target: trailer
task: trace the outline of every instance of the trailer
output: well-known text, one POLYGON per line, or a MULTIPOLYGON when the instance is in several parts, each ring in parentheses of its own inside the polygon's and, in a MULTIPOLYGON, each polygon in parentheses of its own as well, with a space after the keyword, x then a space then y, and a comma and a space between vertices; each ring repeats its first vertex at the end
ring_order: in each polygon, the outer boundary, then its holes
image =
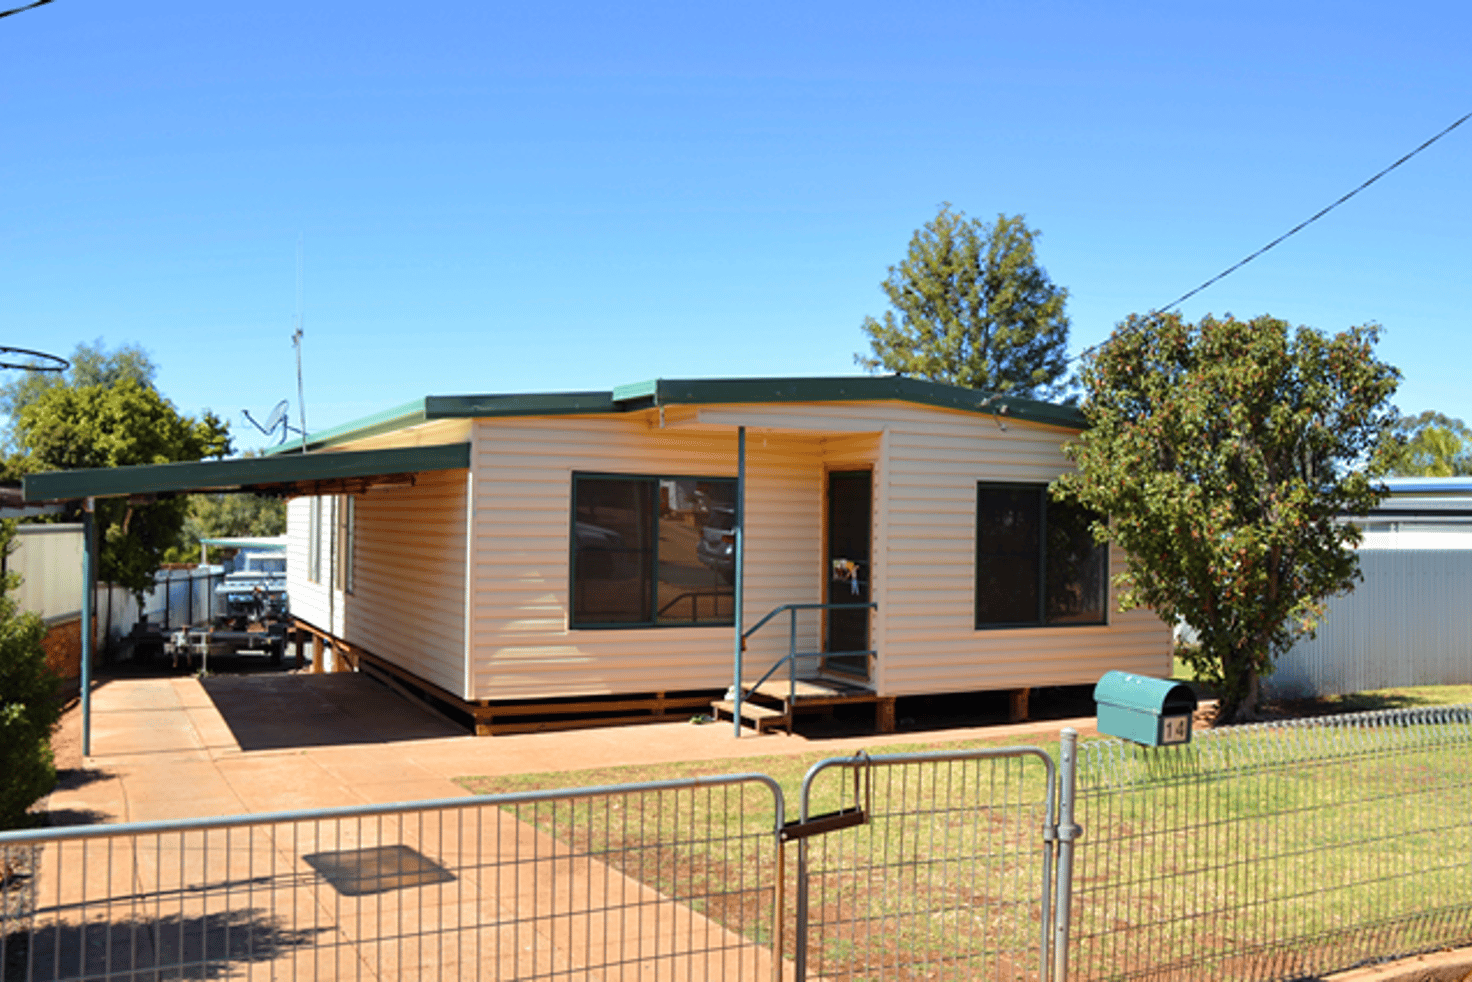
POLYGON ((199 655, 206 670, 209 655, 257 653, 266 655, 274 666, 281 663, 288 635, 289 609, 285 580, 285 557, 278 552, 247 552, 235 556, 235 568, 216 589, 211 619, 206 622, 182 627, 172 633, 162 647, 176 666, 182 655, 192 667, 194 656, 199 655))

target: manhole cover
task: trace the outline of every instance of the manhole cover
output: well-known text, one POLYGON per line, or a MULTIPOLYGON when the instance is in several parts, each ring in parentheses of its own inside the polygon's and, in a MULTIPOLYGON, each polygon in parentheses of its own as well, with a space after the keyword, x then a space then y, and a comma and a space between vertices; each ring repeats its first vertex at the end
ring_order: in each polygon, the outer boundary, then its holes
POLYGON ((454 877, 448 870, 411 848, 401 845, 319 853, 303 856, 304 860, 343 895, 354 896, 384 892, 397 889, 453 881, 454 877))

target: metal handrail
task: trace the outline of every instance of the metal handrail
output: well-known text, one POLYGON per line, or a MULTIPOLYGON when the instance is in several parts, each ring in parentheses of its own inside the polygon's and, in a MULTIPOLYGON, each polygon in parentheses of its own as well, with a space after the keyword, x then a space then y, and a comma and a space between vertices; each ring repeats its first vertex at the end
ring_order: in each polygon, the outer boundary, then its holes
MULTIPOLYGON (((783 663, 789 664, 789 684, 787 728, 790 735, 792 727, 792 708, 795 702, 796 642, 796 613, 801 610, 855 610, 860 609, 877 610, 877 602, 870 601, 863 603, 788 603, 775 608, 742 635, 742 647, 751 635, 781 613, 789 612, 789 653, 773 664, 756 683, 749 687, 741 683, 740 688, 746 692, 752 692, 774 674, 783 663)), ((862 652, 835 652, 823 654, 855 655, 860 654, 876 655, 873 649, 862 652)), ((739 709, 741 692, 737 691, 735 706, 739 709)), ((735 723, 740 726, 739 714, 735 723)))
MULTIPOLYGON (((702 597, 733 597, 733 592, 729 590, 708 590, 706 591, 687 591, 678 595, 659 609, 656 615, 656 619, 662 616, 674 606, 687 598, 691 600, 691 622, 698 620, 698 600, 702 597)), ((713 615, 718 612, 718 604, 713 607, 713 615)))

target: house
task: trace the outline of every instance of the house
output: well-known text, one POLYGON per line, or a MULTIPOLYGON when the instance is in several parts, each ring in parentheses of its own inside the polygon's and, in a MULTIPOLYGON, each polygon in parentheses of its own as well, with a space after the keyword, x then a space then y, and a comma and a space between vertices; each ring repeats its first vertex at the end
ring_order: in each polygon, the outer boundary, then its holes
POLYGON ((844 604, 846 608, 779 613, 740 645, 741 678, 749 685, 778 665, 767 685, 792 693, 786 656, 795 649, 812 705, 855 700, 877 702, 881 727, 892 725, 894 699, 905 696, 1092 683, 1110 668, 1163 676, 1171 671, 1171 630, 1149 610, 1116 611, 1109 580, 1123 559, 1088 537, 1087 516, 1048 500, 1045 485, 1071 466, 1061 449, 1085 425, 1077 409, 898 377, 655 380, 598 392, 427 397, 281 448, 269 460, 309 460, 351 453, 400 454, 399 472, 319 482, 296 478, 288 511, 288 582, 294 618, 351 662, 390 674, 476 717, 480 732, 559 725, 567 717, 688 714, 733 684, 737 637, 783 604, 844 604))

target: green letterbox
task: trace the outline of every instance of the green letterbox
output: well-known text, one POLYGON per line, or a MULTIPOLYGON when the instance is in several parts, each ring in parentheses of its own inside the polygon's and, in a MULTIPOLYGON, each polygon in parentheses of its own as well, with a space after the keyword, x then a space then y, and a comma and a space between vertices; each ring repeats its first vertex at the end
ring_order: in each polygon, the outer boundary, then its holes
POLYGON ((1097 725, 1100 733, 1130 740, 1148 746, 1159 746, 1189 743, 1193 714, 1197 707, 1197 699, 1191 689, 1184 684, 1118 671, 1110 671, 1101 677, 1094 690, 1097 707, 1097 725))

